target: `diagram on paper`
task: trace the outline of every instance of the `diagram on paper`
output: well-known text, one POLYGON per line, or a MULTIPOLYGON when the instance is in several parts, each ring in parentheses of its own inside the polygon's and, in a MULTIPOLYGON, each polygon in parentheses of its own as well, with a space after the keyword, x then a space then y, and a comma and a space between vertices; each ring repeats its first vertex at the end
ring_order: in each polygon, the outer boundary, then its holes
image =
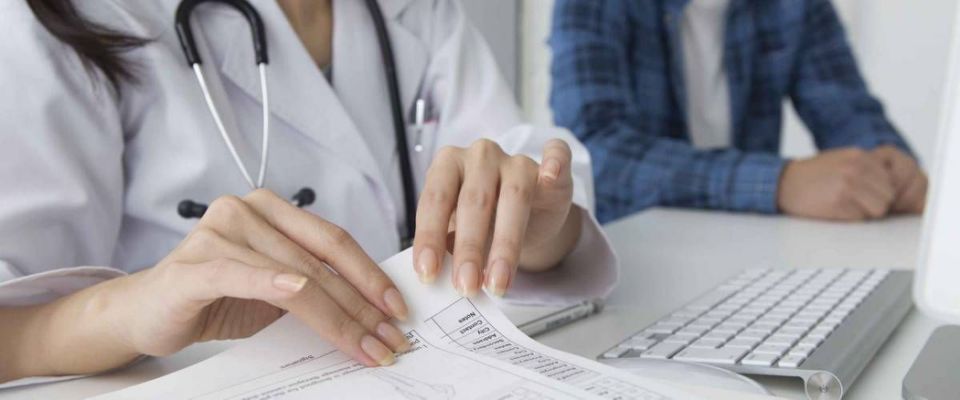
POLYGON ((372 377, 388 385, 397 393, 410 400, 450 400, 455 398, 456 392, 454 385, 433 383, 429 383, 409 377, 386 368, 369 369, 367 374, 372 377))

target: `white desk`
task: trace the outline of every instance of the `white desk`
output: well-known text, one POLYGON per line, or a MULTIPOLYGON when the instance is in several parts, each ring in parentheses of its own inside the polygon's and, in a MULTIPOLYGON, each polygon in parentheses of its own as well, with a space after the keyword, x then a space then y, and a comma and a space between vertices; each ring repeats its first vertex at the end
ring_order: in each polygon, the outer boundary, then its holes
MULTIPOLYGON (((622 282, 610 299, 604 313, 539 337, 547 345, 591 358, 622 339, 747 267, 869 267, 913 268, 921 219, 913 217, 863 224, 836 224, 772 217, 675 210, 653 210, 609 225, 606 230, 619 253, 622 265, 622 282)), ((0 399, 75 399, 110 391, 166 374, 206 358, 227 347, 228 343, 212 343, 193 346, 172 357, 148 360, 130 368, 96 377, 11 391, 0 391, 0 399)), ((937 323, 912 311, 847 393, 846 399, 899 399, 902 378, 937 323)), ((763 379, 763 383, 778 395, 788 398, 803 399, 800 381, 791 379, 763 379)), ((507 310, 515 320, 522 320, 531 314, 529 309, 507 310)))

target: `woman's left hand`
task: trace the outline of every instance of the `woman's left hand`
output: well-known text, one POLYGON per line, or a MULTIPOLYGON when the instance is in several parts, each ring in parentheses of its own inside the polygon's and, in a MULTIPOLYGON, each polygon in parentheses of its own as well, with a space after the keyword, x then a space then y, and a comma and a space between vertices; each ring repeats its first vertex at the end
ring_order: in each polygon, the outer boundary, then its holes
POLYGON ((541 165, 525 155, 508 155, 493 141, 482 139, 473 143, 469 148, 445 147, 438 152, 428 172, 417 210, 414 246, 414 268, 424 283, 434 282, 451 239, 453 242, 453 284, 465 297, 474 295, 483 283, 493 295, 502 296, 510 285, 518 268, 535 271, 550 269, 571 251, 579 238, 581 223, 580 209, 572 206, 573 183, 571 172, 571 150, 563 140, 551 139, 544 147, 541 165))

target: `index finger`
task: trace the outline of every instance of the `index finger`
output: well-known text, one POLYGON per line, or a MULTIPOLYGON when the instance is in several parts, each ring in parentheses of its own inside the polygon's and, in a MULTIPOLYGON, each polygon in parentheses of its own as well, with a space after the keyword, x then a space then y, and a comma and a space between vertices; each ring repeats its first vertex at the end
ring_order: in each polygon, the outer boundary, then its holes
POLYGON ((253 208, 270 224, 298 245, 319 259, 325 262, 352 285, 369 301, 398 319, 404 320, 408 312, 406 304, 396 286, 370 257, 366 254, 349 234, 341 228, 309 212, 298 208, 271 192, 260 189, 249 194, 243 199, 253 208))
POLYGON ((423 190, 418 203, 416 218, 416 229, 413 246, 415 268, 421 281, 428 284, 435 280, 446 252, 450 223, 462 180, 462 165, 460 159, 461 149, 447 147, 440 151, 428 171, 423 190))

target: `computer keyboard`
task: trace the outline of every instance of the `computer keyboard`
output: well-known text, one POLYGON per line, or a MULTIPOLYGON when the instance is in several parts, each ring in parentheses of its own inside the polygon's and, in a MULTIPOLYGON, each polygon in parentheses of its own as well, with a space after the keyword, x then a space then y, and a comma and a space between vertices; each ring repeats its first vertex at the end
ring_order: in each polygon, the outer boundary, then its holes
POLYGON ((753 269, 748 270, 628 338, 599 356, 600 360, 635 358, 663 359, 710 364, 742 373, 760 375, 797 376, 803 379, 816 390, 840 390, 852 382, 910 308, 910 272, 878 269, 753 269))

